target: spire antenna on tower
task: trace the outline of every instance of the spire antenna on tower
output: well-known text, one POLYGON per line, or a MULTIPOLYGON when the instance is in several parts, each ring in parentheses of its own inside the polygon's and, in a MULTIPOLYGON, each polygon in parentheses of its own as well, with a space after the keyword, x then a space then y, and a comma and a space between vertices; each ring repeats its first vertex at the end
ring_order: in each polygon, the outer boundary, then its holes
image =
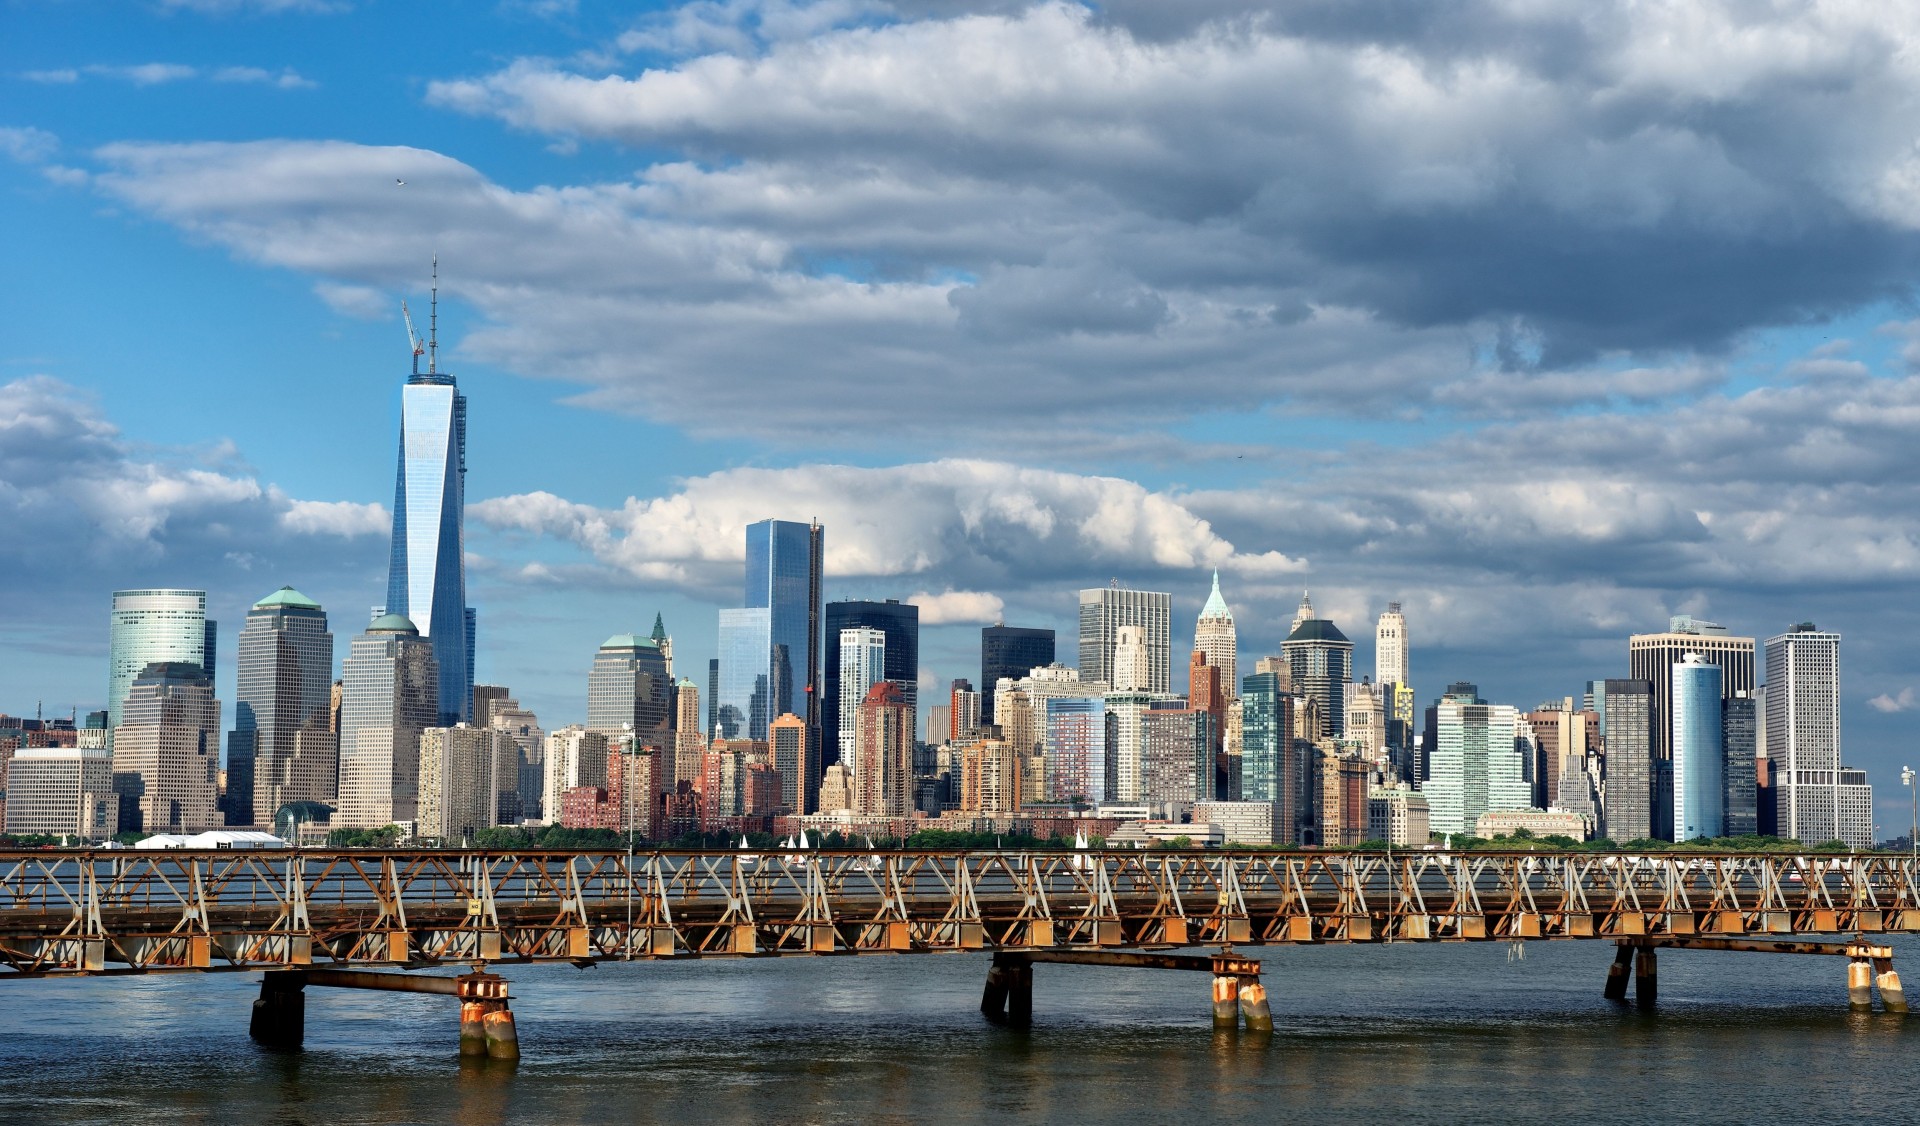
POLYGON ((432 258, 432 286, 430 292, 430 331, 428 348, 429 356, 429 374, 437 373, 437 252, 432 258))

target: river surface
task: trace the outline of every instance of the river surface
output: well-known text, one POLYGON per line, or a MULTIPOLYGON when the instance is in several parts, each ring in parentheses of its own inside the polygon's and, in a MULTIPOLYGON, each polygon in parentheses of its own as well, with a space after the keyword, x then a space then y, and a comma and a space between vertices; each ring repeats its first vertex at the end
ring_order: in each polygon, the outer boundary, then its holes
MULTIPOLYGON (((1601 999, 1611 942, 1531 942, 1516 960, 1505 943, 1259 949, 1278 1027, 1272 1038, 1213 1033, 1206 974, 1050 965, 1035 966, 1035 1027, 1023 1032, 991 1028, 978 1014, 984 954, 507 967, 524 1058, 518 1066, 458 1062, 456 1005, 450 998, 310 988, 304 1052, 260 1051, 246 1036, 257 973, 0 983, 0 1123, 492 1124, 984 1122, 1143 1123, 1279 1122, 1826 1123, 1920 1122, 1920 1017, 1847 1011, 1844 958, 1661 951, 1659 1011, 1648 1015, 1601 999)), ((1895 938, 1896 963, 1920 1003, 1920 940, 1895 938)))

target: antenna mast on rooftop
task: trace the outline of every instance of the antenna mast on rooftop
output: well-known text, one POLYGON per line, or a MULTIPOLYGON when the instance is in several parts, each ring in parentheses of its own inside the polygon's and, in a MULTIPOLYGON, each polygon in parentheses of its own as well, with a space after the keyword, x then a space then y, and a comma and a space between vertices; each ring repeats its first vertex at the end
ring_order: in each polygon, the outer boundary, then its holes
POLYGON ((429 374, 437 373, 437 253, 432 259, 432 287, 430 291, 430 330, 428 347, 429 361, 429 374))

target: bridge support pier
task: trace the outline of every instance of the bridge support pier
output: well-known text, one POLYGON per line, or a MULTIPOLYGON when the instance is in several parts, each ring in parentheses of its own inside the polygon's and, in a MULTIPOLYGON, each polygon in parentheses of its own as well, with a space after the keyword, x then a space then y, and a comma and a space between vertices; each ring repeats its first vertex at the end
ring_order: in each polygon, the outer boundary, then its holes
POLYGON ((982 1012, 991 1023, 1008 1027, 1025 1029, 1031 1026, 1032 1012, 1032 964, 1030 958, 1020 953, 996 953, 989 968, 981 1006, 982 1012))
POLYGON ((1239 1027, 1240 989, 1240 979, 1236 976, 1214 976, 1212 993, 1213 999, 1212 1014, 1214 1030, 1235 1030, 1239 1027))
POLYGON ((1624 1003, 1626 999, 1635 949, 1632 945, 1623 943, 1616 946, 1614 961, 1609 968, 1603 995, 1607 1000, 1624 1003))
POLYGON ((1034 948, 996 952, 989 967, 981 1001, 981 1012, 991 1023, 1014 1028, 1030 1028, 1032 1019, 1032 966, 1038 962, 1211 972, 1213 976, 1213 1022, 1216 1030, 1238 1030, 1243 1019, 1248 1032, 1272 1032, 1273 1022, 1266 993, 1260 982, 1260 962, 1226 952, 1212 957, 1151 952, 1034 948))
POLYGON ((1634 978, 1636 1006, 1644 1010, 1654 1008, 1657 1000, 1658 984, 1656 952, 1654 946, 1637 946, 1634 978))
POLYGON ((260 994, 253 1003, 249 1031, 250 1037, 264 1048, 294 1052, 302 1047, 304 1038, 305 974, 295 971, 271 971, 263 975, 260 994))
POLYGON ((1893 970, 1891 958, 1873 960, 1873 965, 1878 972, 1876 983, 1879 989, 1883 1006, 1886 1011, 1905 1013, 1909 1010, 1898 974, 1893 970))

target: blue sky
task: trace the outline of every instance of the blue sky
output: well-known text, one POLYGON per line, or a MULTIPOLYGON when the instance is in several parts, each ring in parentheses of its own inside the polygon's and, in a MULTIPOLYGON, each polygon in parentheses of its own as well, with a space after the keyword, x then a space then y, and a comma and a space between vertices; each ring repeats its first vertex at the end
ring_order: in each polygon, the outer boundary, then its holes
POLYGON ((152 581, 209 588, 231 639, 250 600, 289 581, 328 605, 341 643, 382 591, 398 385, 408 363, 398 300, 424 312, 429 257, 441 255, 443 353, 472 401, 469 545, 484 678, 509 684, 550 724, 580 718, 591 647, 663 611, 687 668, 704 667, 717 608, 737 596, 740 524, 767 515, 828 524, 831 596, 928 596, 927 679, 977 675, 976 629, 990 619, 1069 627, 1075 588, 1119 578, 1171 591, 1185 632, 1217 565, 1250 654, 1272 650, 1303 586, 1357 638, 1388 598, 1406 603, 1421 694, 1462 678, 1523 707, 1626 669, 1626 635, 1691 611, 1763 637, 1806 617, 1845 631, 1847 757, 1871 771, 1891 809, 1915 696, 1914 326, 1916 27, 1904 12, 1735 5, 1450 5, 1444 20, 1383 4, 1031 4, 1009 0, 727 0, 646 6, 166 0, 121 5, 10 0, 0 43, 0 309, 0 506, 13 526, 0 709, 100 702, 108 590, 152 581))

